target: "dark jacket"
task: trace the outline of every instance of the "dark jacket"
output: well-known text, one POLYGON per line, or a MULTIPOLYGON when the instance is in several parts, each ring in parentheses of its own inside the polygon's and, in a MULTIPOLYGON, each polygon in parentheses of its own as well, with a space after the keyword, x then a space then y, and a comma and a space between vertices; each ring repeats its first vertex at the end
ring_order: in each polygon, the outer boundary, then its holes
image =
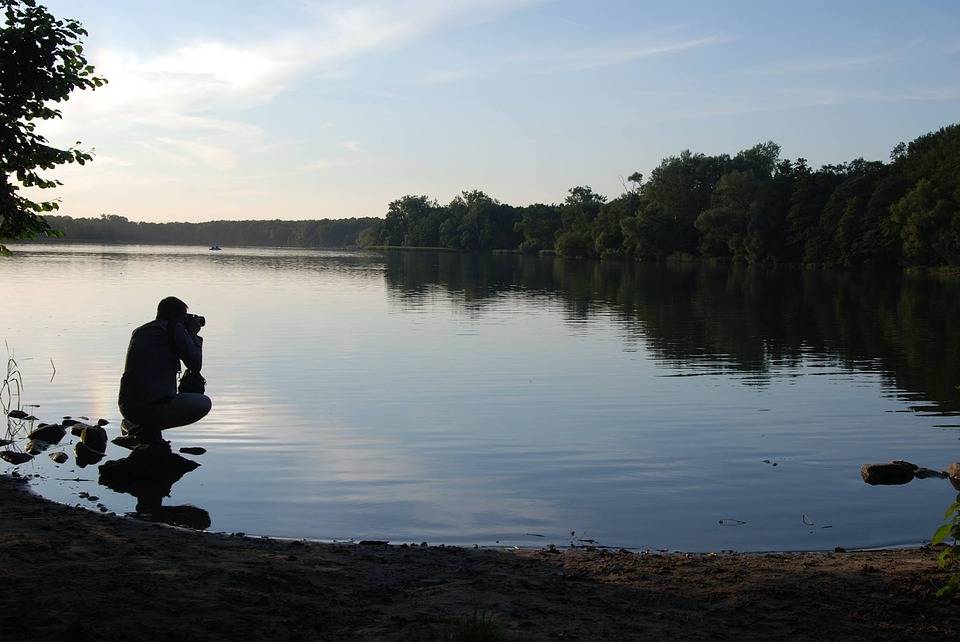
POLYGON ((120 383, 119 404, 122 413, 129 412, 150 404, 168 400, 177 394, 177 375, 180 369, 180 360, 190 369, 199 372, 202 366, 202 337, 191 335, 182 324, 176 323, 172 330, 168 321, 155 320, 134 330, 127 351, 124 372, 120 383))

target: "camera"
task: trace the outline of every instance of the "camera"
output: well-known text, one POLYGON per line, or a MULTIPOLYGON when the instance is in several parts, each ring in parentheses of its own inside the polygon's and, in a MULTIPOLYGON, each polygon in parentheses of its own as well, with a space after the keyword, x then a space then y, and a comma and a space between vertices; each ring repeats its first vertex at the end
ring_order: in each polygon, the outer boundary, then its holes
POLYGON ((205 327, 205 319, 203 316, 187 313, 185 320, 185 325, 188 325, 192 324, 199 328, 205 327))

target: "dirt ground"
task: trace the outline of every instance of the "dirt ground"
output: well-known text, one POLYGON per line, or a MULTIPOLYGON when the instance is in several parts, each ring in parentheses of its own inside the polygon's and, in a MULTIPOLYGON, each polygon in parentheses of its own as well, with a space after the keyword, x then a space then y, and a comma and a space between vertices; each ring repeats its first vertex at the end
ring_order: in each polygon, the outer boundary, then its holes
POLYGON ((440 547, 322 544, 227 536, 177 529, 55 504, 31 494, 19 480, 0 477, 0 636, 5 640, 196 639, 365 640, 708 639, 960 639, 960 610, 957 602, 937 601, 932 592, 944 576, 936 571, 936 552, 928 549, 896 551, 754 555, 660 555, 599 551, 495 551, 440 547))

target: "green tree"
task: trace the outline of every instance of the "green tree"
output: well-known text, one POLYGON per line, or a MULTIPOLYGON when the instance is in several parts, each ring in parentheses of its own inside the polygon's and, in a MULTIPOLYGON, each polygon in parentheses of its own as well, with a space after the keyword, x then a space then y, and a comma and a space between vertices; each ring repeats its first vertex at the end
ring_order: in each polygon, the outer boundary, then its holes
MULTIPOLYGON (((107 82, 97 75, 84 56, 81 39, 88 34, 77 20, 59 20, 34 0, 2 0, 4 24, 0 32, 0 240, 32 237, 38 234, 51 233, 52 229, 41 214, 59 209, 57 200, 35 201, 20 194, 22 188, 50 189, 60 185, 59 181, 45 178, 39 173, 69 162, 83 164, 93 159, 92 155, 75 147, 60 149, 50 145, 48 140, 37 132, 37 121, 61 118, 61 111, 50 104, 66 101, 74 90, 95 89, 107 82)), ((8 253, 1 244, 0 253, 8 253)))

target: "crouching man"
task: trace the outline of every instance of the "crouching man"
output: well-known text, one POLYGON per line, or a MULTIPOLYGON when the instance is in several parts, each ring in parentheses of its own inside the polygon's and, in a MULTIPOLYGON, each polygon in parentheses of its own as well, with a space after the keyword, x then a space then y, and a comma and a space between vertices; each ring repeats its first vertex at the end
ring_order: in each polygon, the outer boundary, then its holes
POLYGON ((212 405, 210 398, 203 394, 200 372, 202 365, 202 338, 198 334, 205 321, 202 317, 187 313, 188 306, 177 297, 167 297, 159 302, 156 319, 134 330, 129 343, 119 394, 119 407, 130 433, 144 443, 161 442, 161 430, 192 424, 208 414, 212 405), (178 392, 178 377, 182 362, 188 369, 178 392), (194 391, 186 391, 184 384, 189 376, 194 391))

